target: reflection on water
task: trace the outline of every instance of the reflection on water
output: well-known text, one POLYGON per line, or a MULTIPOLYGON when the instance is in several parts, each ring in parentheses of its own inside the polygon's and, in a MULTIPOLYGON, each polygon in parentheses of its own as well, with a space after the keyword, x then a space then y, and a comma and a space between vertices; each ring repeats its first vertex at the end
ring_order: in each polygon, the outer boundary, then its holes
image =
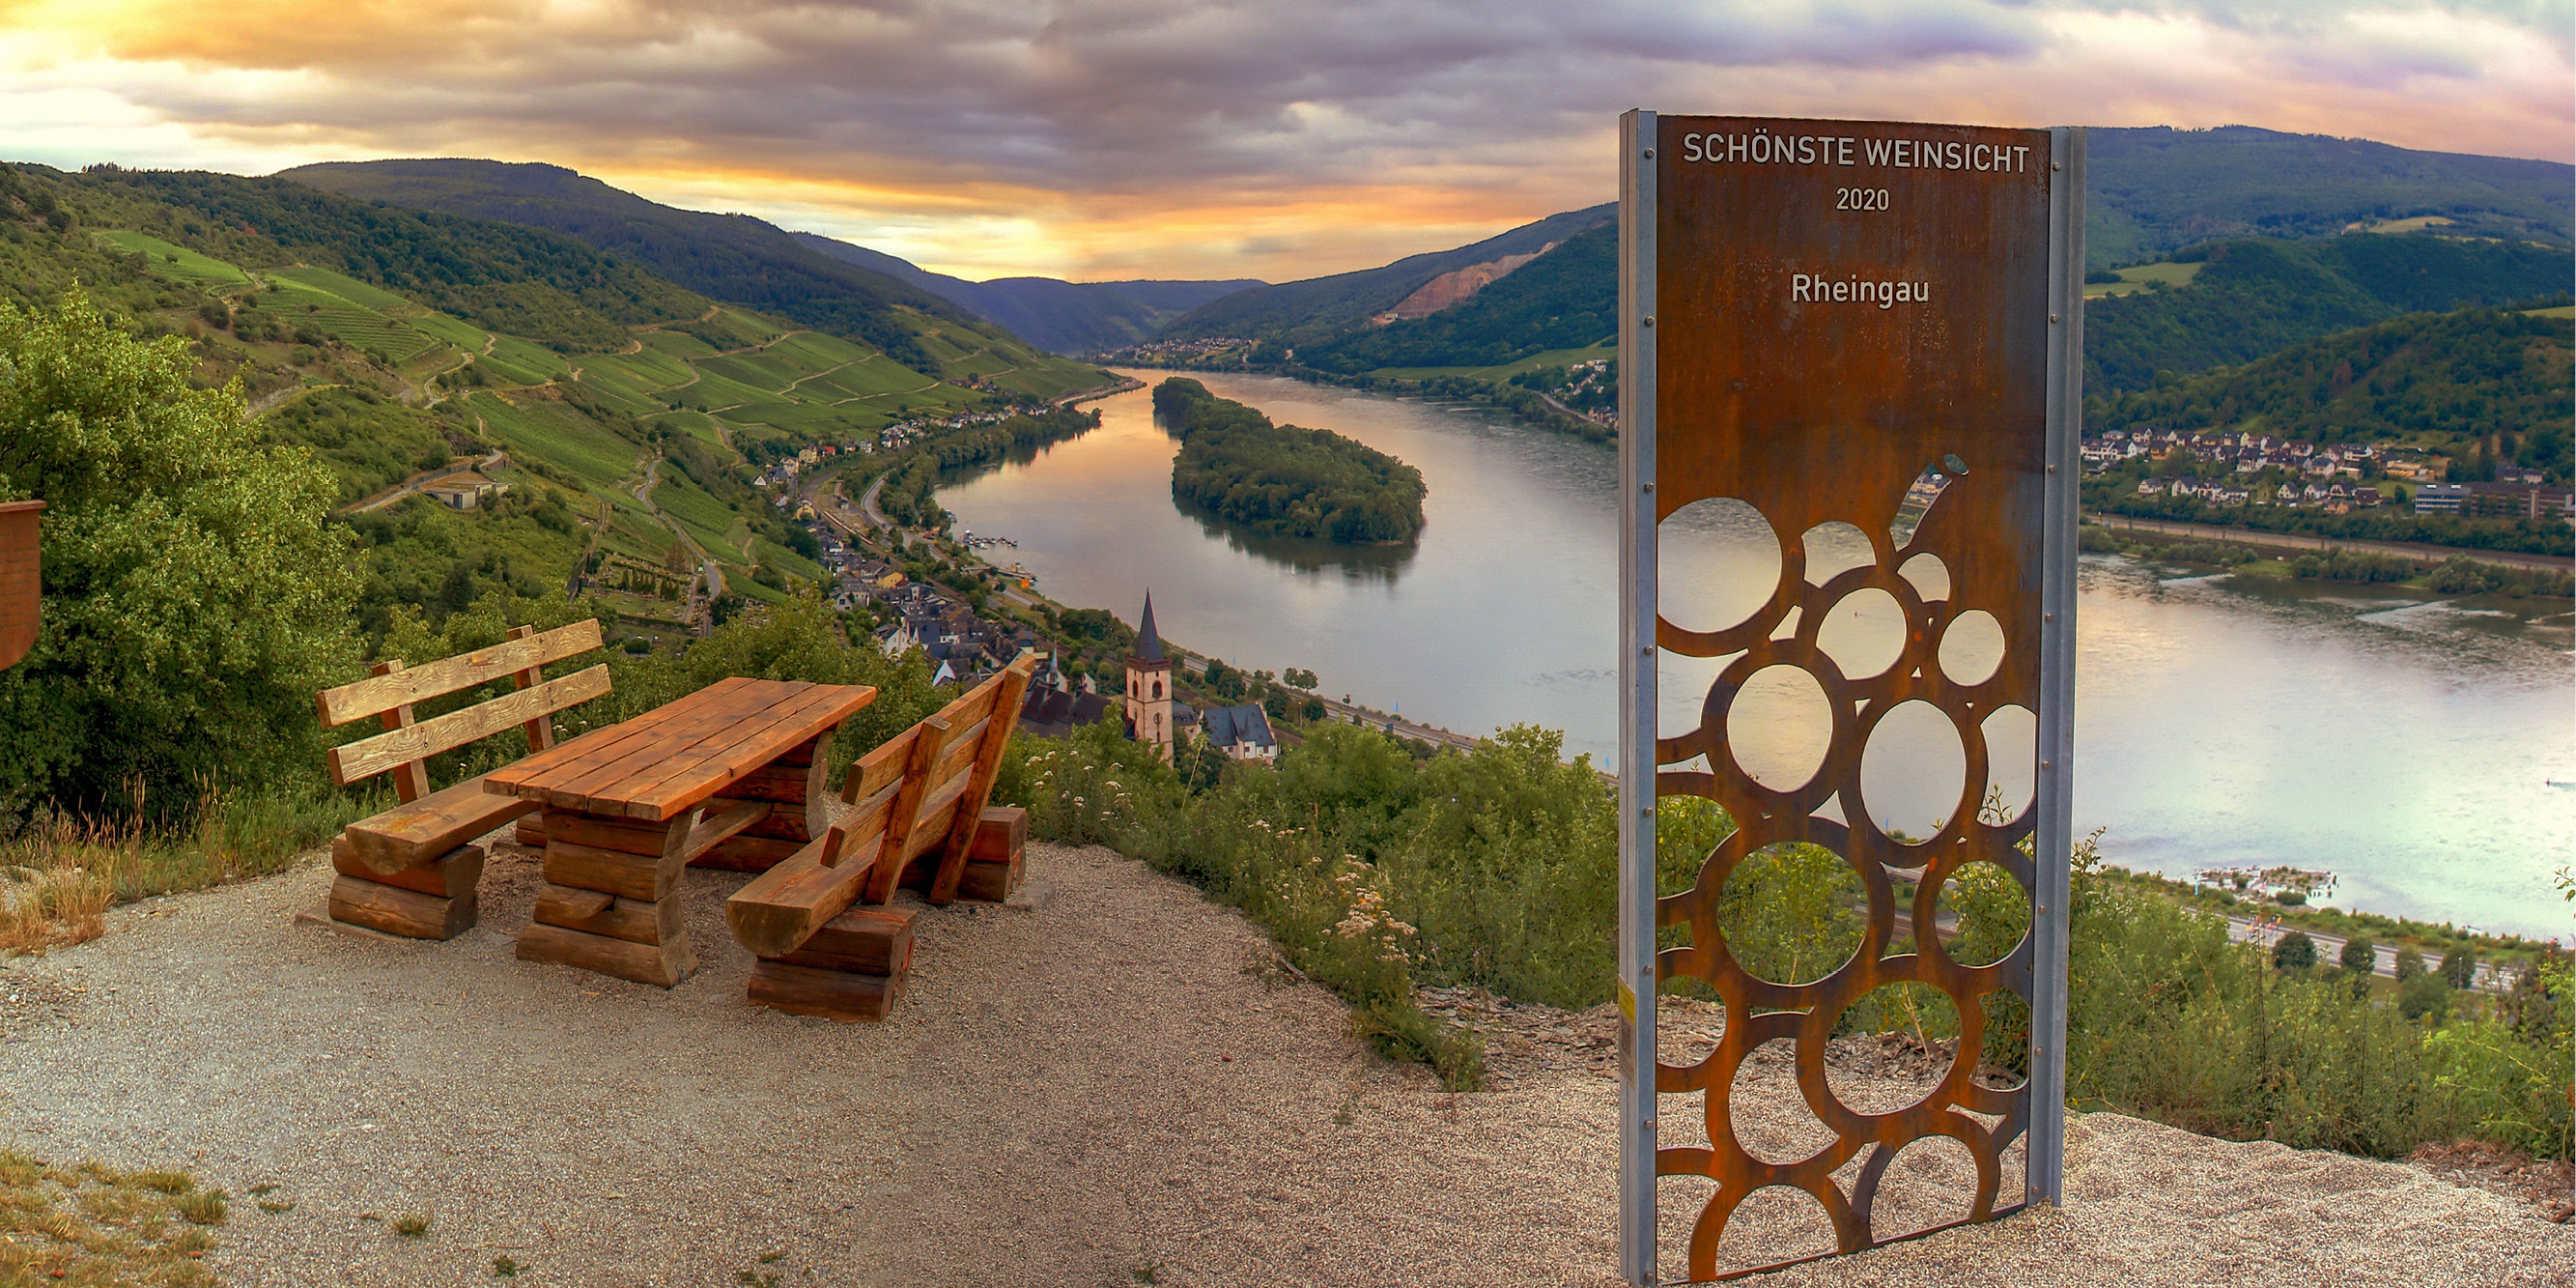
MULTIPOLYGON (((2576 686, 2569 674, 2570 620, 2563 608, 2534 620, 2351 586, 2176 575, 2123 559, 2086 559, 2079 596, 2076 829, 2105 826, 2112 861, 2184 875, 2215 864, 2288 863, 2336 870, 2343 904, 2533 933, 2566 932, 2547 877, 2576 847, 2576 794, 2545 783, 2576 778, 2576 686)), ((1150 585, 1164 631, 1180 642, 1254 668, 1312 667, 1330 692, 1467 732, 1524 722, 1565 730, 1567 751, 1607 761, 1615 736, 1615 453, 1466 410, 1259 377, 1204 375, 1209 389, 1288 422, 1334 429, 1419 467, 1430 487, 1421 542, 1405 553, 1245 536, 1180 512, 1168 491, 1173 441, 1153 424, 1143 391, 1107 401, 1102 428, 942 491, 965 527, 1018 540, 1016 556, 1058 601, 1133 615, 1150 585)), ((1757 517, 1713 506, 1681 512, 1662 525, 1666 616, 1705 628, 1743 619, 1779 577, 1780 541, 1757 517)), ((1956 768, 1945 790, 1926 786, 1929 774, 1880 773, 1868 781, 1870 810, 1911 831, 1957 807, 1956 768)), ((1726 661, 1663 655, 1661 725, 1668 736, 1698 724, 1709 683, 1726 661)), ((1741 701, 1731 722, 1748 755, 1796 763, 1811 736, 1787 711, 1741 701)), ((2029 793, 2028 724, 1997 721, 1995 780, 2017 801, 2029 793)), ((1895 728, 1882 755, 1955 766, 1957 742, 1934 730, 1911 747, 1895 728)), ((1859 654, 1889 605, 1857 601, 1833 640, 1859 654)), ((1904 574, 1928 591, 1947 575, 1909 564, 1904 574)), ((1812 566, 1844 558, 1817 534, 1812 566)))

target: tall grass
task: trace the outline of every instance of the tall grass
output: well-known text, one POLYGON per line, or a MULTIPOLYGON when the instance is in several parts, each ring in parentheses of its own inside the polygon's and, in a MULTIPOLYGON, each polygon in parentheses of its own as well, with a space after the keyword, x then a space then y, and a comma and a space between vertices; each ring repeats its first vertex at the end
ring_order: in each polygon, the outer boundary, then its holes
POLYGON ((206 788, 178 821, 153 825, 141 799, 110 817, 87 817, 41 810, 0 842, 0 951, 19 952, 84 942, 104 932, 104 912, 114 904, 157 894, 197 889, 282 870, 370 809, 371 796, 334 790, 317 778, 250 789, 206 788))

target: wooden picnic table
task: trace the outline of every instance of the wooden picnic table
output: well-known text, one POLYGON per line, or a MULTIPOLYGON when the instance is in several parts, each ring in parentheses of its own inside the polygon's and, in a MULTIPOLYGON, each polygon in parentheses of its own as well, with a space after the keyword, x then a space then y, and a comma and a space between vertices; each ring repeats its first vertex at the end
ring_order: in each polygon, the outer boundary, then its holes
POLYGON ((545 877, 531 927, 518 940, 519 959, 567 964, 664 987, 674 986, 697 966, 676 895, 681 873, 692 864, 761 871, 794 853, 828 826, 823 779, 832 731, 876 697, 873 687, 730 678, 644 715, 580 736, 484 776, 484 789, 540 803, 545 877))

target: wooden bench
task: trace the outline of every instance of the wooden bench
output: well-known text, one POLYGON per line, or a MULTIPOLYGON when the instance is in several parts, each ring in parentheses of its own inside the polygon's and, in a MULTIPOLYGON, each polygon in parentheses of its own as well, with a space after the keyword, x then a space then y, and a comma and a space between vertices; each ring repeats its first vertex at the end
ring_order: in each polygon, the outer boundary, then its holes
POLYGON ((751 1001, 778 1009, 844 1020, 882 1018, 901 987, 910 952, 914 908, 885 906, 908 876, 925 886, 929 903, 945 906, 960 895, 1005 898, 1018 877, 1025 819, 1018 810, 987 810, 986 804, 1033 668, 1034 656, 1024 653, 1004 671, 852 763, 841 796, 851 809, 819 838, 748 882, 725 905, 735 939, 757 957, 749 988, 751 1001))
POLYGON ((554 746, 553 714, 610 692, 609 668, 602 664, 550 681, 542 679, 543 665, 597 649, 604 643, 599 622, 590 619, 541 633, 521 625, 500 645, 413 668, 396 659, 374 665, 370 678, 318 693, 317 709, 326 729, 375 715, 386 731, 333 749, 328 756, 333 780, 344 786, 384 773, 392 774, 400 805, 350 825, 331 845, 336 878, 328 901, 331 919, 395 935, 445 940, 477 923, 476 887, 486 854, 473 838, 538 809, 537 803, 487 792, 480 776, 430 791, 425 759, 517 726, 525 731, 533 751, 554 746), (517 690, 422 722, 414 720, 413 705, 505 677, 515 679, 517 690))

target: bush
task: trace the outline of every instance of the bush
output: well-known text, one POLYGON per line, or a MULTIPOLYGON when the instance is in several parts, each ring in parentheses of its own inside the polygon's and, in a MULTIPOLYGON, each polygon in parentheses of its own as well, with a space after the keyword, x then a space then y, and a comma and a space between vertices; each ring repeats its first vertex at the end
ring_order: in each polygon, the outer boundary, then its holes
POLYGON ((2412 978, 2424 974, 2427 968, 2425 960, 2421 952, 2410 944, 2399 947, 2394 956, 2394 975, 2401 985, 2412 978))
POLYGON ((2314 941, 2304 931, 2292 930, 2278 940, 2273 947, 2272 956, 2274 968, 2285 971, 2305 971, 2315 964, 2317 957, 2314 941))
POLYGON ((2464 947, 2447 951, 2440 961, 2439 974, 2453 990, 2465 990, 2471 988, 2475 981, 2477 962, 2473 953, 2464 947))

